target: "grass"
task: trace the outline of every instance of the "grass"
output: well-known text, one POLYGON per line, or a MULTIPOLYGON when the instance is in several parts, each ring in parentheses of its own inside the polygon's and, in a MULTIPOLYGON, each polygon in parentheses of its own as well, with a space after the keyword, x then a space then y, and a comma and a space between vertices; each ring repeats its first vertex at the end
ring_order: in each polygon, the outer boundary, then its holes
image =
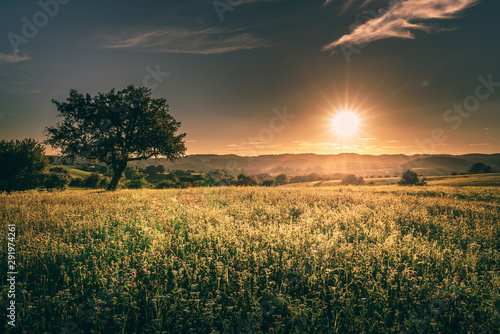
POLYGON ((66 169, 69 174, 72 178, 80 178, 84 179, 91 175, 93 173, 85 171, 76 168, 76 166, 70 166, 60 165, 56 167, 66 169))
MULTIPOLYGON (((444 176, 430 176, 426 177, 428 185, 441 186, 453 186, 457 187, 478 186, 500 186, 500 173, 496 173, 492 174, 484 174, 444 176)), ((332 180, 330 181, 318 181, 292 184, 286 185, 289 187, 325 187, 339 186, 341 181, 339 180, 332 180)), ((387 185, 396 185, 401 178, 399 177, 390 177, 388 178, 365 178, 365 183, 373 182, 376 186, 387 185)))
MULTIPOLYGON (((124 191, 112 193, 89 191, 70 191, 54 194, 31 192, 0 196, 0 214, 4 222, 17 224, 17 326, 14 330, 4 323, 7 332, 52 333, 247 333, 497 333, 500 325, 500 193, 497 187, 368 187, 219 188, 124 191)), ((0 274, 2 285, 0 307, 5 310, 8 302, 5 267, 0 274)), ((1 244, 2 255, 6 256, 6 237, 1 244)))

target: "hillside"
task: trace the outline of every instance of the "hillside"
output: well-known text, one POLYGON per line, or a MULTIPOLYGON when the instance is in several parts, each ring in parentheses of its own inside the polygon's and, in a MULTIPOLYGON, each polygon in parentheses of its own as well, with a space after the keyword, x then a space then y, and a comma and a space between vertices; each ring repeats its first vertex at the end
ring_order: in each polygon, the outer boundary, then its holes
POLYGON ((474 162, 482 162, 496 169, 500 169, 500 154, 487 155, 483 154, 471 154, 458 156, 446 155, 384 155, 376 156, 345 153, 333 155, 299 154, 264 155, 253 157, 246 157, 234 155, 190 155, 173 163, 165 159, 142 161, 130 164, 144 168, 148 165, 164 165, 167 170, 190 170, 204 172, 216 169, 225 169, 234 174, 244 171, 250 174, 267 173, 274 175, 285 173, 289 175, 302 175, 310 173, 326 174, 341 173, 353 173, 365 176, 393 176, 407 168, 412 168, 422 175, 448 175, 452 172, 465 173, 474 162))

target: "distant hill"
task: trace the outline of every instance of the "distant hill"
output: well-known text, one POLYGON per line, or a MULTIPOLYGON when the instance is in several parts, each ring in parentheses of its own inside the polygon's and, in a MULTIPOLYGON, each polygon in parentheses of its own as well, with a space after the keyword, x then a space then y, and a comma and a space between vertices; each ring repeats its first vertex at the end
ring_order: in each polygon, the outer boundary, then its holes
POLYGON ((500 154, 471 154, 455 156, 451 155, 381 155, 377 156, 371 155, 362 155, 350 153, 332 155, 298 154, 264 155, 253 157, 246 157, 235 155, 190 155, 173 163, 165 159, 140 161, 129 164, 145 168, 149 165, 164 165, 167 170, 189 170, 201 172, 217 169, 224 169, 235 175, 243 171, 250 174, 268 173, 274 175, 285 173, 292 176, 313 173, 323 174, 346 173, 352 173, 364 176, 393 176, 408 168, 412 168, 422 175, 448 175, 452 172, 462 173, 467 171, 472 164, 476 162, 484 163, 500 171, 500 154))

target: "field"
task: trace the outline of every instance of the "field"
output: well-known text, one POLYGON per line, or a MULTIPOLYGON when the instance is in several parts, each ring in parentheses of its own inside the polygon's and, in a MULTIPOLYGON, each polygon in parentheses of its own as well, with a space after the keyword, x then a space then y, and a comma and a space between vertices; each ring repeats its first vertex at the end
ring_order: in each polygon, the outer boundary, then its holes
MULTIPOLYGON (((444 186, 465 187, 470 186, 482 186, 487 187, 496 186, 500 186, 500 173, 492 173, 490 174, 482 174, 439 176, 432 176, 426 177, 427 185, 444 186)), ((312 187, 339 186, 341 181, 339 180, 333 180, 331 181, 318 181, 292 184, 286 185, 289 187, 312 187)), ((365 183, 373 182, 373 185, 396 185, 401 179, 401 177, 391 177, 387 178, 366 178, 365 183)))
MULTIPOLYGON (((54 193, 31 192, 0 196, 0 211, 6 236, 8 223, 16 225, 16 328, 8 327, 6 315, 7 300, 6 266, 2 267, 0 303, 3 313, 1 327, 12 333, 233 333, 498 333, 500 326, 500 192, 498 187, 464 187, 428 186, 424 187, 364 186, 360 187, 197 188, 178 190, 123 190, 113 193, 77 190, 54 193)), ((1 238, 2 257, 7 258, 7 238, 1 238)))

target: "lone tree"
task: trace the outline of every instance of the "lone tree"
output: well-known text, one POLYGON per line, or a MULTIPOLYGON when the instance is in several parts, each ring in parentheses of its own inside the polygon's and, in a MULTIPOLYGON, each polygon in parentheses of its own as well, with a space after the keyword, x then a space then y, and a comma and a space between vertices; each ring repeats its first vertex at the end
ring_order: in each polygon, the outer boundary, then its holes
POLYGON ((106 94, 100 93, 93 97, 88 94, 80 94, 75 90, 71 90, 66 102, 51 101, 58 106, 59 116, 65 119, 53 127, 46 128, 47 138, 46 143, 61 150, 63 154, 72 158, 79 156, 104 163, 111 167, 114 173, 113 177, 107 189, 111 191, 115 190, 129 161, 143 160, 155 157, 163 156, 172 161, 183 156, 186 150, 184 140, 185 134, 175 135, 181 125, 170 115, 166 100, 162 98, 156 99, 152 98, 150 88, 129 86, 125 89, 115 93, 114 89, 106 94))
POLYGON ((418 176, 418 174, 411 169, 407 169, 402 173, 402 177, 398 184, 401 185, 426 185, 426 180, 424 176, 421 180, 418 176))

